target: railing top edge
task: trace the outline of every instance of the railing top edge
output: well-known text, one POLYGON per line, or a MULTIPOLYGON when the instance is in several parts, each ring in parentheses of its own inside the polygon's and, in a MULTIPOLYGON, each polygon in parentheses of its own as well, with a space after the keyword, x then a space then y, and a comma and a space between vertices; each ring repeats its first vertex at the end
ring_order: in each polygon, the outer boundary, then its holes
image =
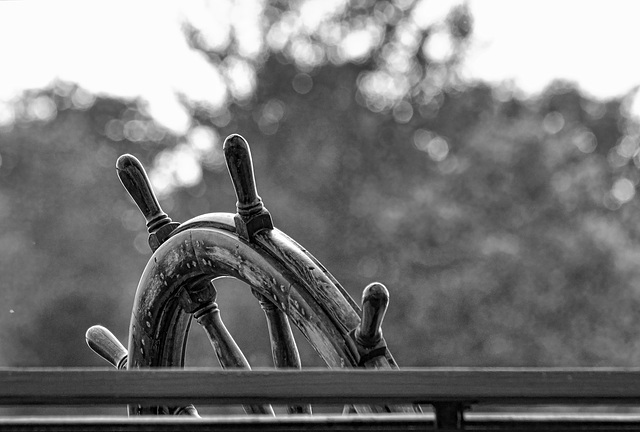
POLYGON ((338 369, 316 368, 290 369, 255 368, 251 370, 230 368, 226 369, 199 367, 169 368, 164 367, 154 368, 143 368, 131 370, 120 370, 104 367, 0 367, 0 374, 15 373, 88 373, 92 372, 124 373, 134 372, 138 373, 171 373, 182 374, 186 373, 229 374, 253 374, 257 375, 266 373, 281 374, 324 374, 328 375, 353 373, 364 374, 387 374, 396 375, 429 374, 518 374, 581 373, 640 373, 640 367, 404 367, 400 369, 372 369, 350 368, 338 369))
POLYGON ((413 377, 418 378, 441 377, 474 377, 485 379, 492 377, 532 378, 567 377, 587 376, 592 377, 626 376, 635 377, 640 374, 640 367, 549 367, 537 368, 511 367, 507 368, 499 367, 484 368, 448 367, 406 368, 390 370, 305 368, 301 370, 293 369, 256 368, 252 370, 240 369, 193 368, 146 368, 130 370, 118 370, 100 367, 74 367, 70 368, 52 367, 0 367, 0 377, 23 376, 85 376, 93 374, 101 375, 106 374, 111 377, 123 374, 141 376, 226 376, 230 375, 247 376, 284 376, 288 375, 305 376, 342 376, 413 377))
POLYGON ((640 403, 640 369, 616 368, 524 369, 405 369, 397 371, 345 370, 316 370, 286 371, 270 369, 225 371, 213 369, 148 369, 122 372, 100 369, 27 369, 19 368, 0 371, 0 404, 54 404, 63 398, 69 404, 88 404, 131 403, 137 401, 160 403, 171 401, 208 401, 212 403, 264 402, 285 403, 292 401, 305 401, 311 403, 353 402, 380 403, 427 403, 441 401, 472 401, 486 403, 604 403, 609 404, 640 403))

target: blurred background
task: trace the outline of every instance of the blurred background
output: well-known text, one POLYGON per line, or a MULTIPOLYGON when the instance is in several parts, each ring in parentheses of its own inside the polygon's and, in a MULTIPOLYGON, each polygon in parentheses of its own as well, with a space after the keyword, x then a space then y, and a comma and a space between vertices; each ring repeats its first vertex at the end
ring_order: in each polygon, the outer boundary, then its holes
MULTIPOLYGON (((115 162, 120 153, 132 153, 145 164, 165 211, 177 222, 213 211, 234 212, 236 199, 220 151, 226 135, 240 132, 252 146, 258 189, 276 224, 315 255, 358 301, 365 285, 378 280, 389 288, 391 300, 383 328, 392 352, 402 366, 632 366, 640 362, 640 208, 634 194, 640 178, 640 131, 636 92, 640 77, 632 2, 509 1, 372 0, 235 1, 203 2, 1 2, 0 11, 0 366, 106 366, 85 346, 84 333, 93 323, 107 326, 126 344, 134 291, 150 254, 144 220, 116 178, 115 162)), ((268 337, 261 309, 242 282, 219 282, 221 316, 254 367, 271 365, 268 337)), ((189 346, 187 366, 216 366, 213 351, 196 325, 189 346)), ((299 340, 304 366, 318 366, 322 363, 305 341, 299 340)))

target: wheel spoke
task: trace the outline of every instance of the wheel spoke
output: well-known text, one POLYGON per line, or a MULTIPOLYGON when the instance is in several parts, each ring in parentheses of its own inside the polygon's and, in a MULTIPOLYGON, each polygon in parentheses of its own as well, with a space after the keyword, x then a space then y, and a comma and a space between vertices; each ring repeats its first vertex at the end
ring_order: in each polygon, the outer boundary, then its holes
MULTIPOLYGON (((193 312, 193 316, 204 329, 215 352, 219 362, 223 368, 234 368, 251 369, 250 365, 246 358, 221 319, 220 311, 216 302, 217 293, 212 282, 205 282, 206 286, 207 296, 198 295, 197 298, 210 298, 201 307, 193 312)), ((242 405, 247 414, 259 414, 276 415, 270 405, 259 405, 242 405)), ((192 292, 201 292, 204 290, 200 289, 192 292)))
MULTIPOLYGON (((257 298, 265 314, 270 338, 273 361, 276 368, 301 368, 301 363, 299 354, 289 321, 288 317, 272 302, 254 290, 252 290, 253 295, 257 298)), ((312 414, 312 409, 308 403, 303 405, 289 405, 288 410, 289 414, 312 414)))

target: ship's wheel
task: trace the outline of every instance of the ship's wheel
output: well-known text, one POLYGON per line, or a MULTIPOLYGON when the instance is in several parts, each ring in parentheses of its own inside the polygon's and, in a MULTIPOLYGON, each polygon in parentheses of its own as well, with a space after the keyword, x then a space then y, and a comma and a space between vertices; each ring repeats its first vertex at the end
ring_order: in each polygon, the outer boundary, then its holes
MULTIPOLYGON (((222 277, 232 277, 247 283, 259 302, 266 316, 275 368, 301 368, 300 359, 290 325, 292 321, 330 368, 353 368, 358 367, 397 368, 396 364, 387 347, 380 328, 388 302, 388 291, 382 284, 372 283, 364 289, 361 309, 322 264, 291 238, 273 226, 271 217, 257 193, 250 150, 246 141, 239 135, 231 135, 224 142, 224 154, 237 197, 237 214, 212 213, 199 216, 181 224, 172 221, 162 210, 140 162, 131 155, 121 155, 116 164, 118 176, 146 219, 152 256, 143 272, 135 297, 130 327, 128 350, 104 327, 94 326, 87 331, 87 342, 94 351, 118 368, 183 367, 188 333, 193 317, 204 329, 223 368, 250 368, 248 362, 221 320, 216 297, 215 279, 222 277)), ((194 407, 130 406, 130 414, 169 414, 198 415, 194 407)), ((358 405, 357 412, 390 411, 412 412, 417 409, 411 406, 367 407, 358 405)), ((247 413, 274 414, 270 405, 249 405, 244 407, 247 413)), ((309 405, 289 406, 289 413, 312 413, 309 405)))

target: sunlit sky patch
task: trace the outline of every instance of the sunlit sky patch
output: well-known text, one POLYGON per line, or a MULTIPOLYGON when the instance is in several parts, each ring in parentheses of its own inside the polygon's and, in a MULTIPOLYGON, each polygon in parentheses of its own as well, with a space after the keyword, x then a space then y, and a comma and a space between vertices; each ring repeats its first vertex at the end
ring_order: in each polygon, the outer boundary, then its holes
MULTIPOLYGON (((17 96, 23 89, 43 87, 58 79, 77 83, 89 92, 126 97, 140 97, 148 102, 148 111, 160 123, 179 133, 187 133, 190 119, 176 98, 177 94, 205 104, 213 110, 224 105, 229 97, 243 98, 250 94, 255 85, 255 75, 246 62, 261 53, 263 40, 257 32, 262 3, 258 0, 216 1, 214 5, 201 1, 129 1, 111 0, 107 2, 61 1, 17 1, 0 3, 0 104, 17 96), (229 44, 229 30, 234 31, 238 40, 240 57, 227 58, 224 70, 216 69, 203 56, 189 48, 181 28, 185 19, 203 31, 200 36, 208 46, 221 48, 229 44), (228 87, 223 82, 230 76, 234 78, 228 87)), ((640 84, 640 63, 634 54, 637 18, 640 14, 640 3, 621 0, 590 2, 575 0, 489 0, 469 0, 474 20, 474 38, 463 68, 465 78, 498 82, 510 81, 527 93, 538 92, 554 79, 562 78, 577 82, 584 91, 598 97, 620 96, 640 84)), ((346 2, 340 0, 324 1, 313 0, 304 3, 300 10, 300 20, 272 29, 265 42, 275 47, 283 35, 296 27, 308 32, 317 31, 323 17, 340 12, 346 2)), ((355 60, 367 54, 370 45, 375 44, 375 34, 367 31, 365 22, 363 28, 345 36, 339 46, 345 56, 355 60)), ((417 25, 425 27, 444 17, 456 0, 423 0, 414 16, 417 25)), ((450 47, 445 35, 435 36, 430 40, 429 55, 445 59, 450 47)), ((34 108, 34 116, 45 117, 52 113, 44 101, 34 108)), ((312 66, 316 60, 311 49, 307 62, 312 66)), ((0 121, 11 114, 0 109, 0 121)))
POLYGON ((593 1, 569 0, 522 0, 516 1, 502 0, 474 1, 470 4, 475 23, 474 34, 474 46, 465 64, 467 75, 496 82, 511 80, 526 93, 538 92, 553 79, 563 78, 578 82, 583 90, 594 96, 603 98, 621 95, 640 83, 640 62, 637 57, 638 21, 640 14, 640 2, 621 0, 593 1))

